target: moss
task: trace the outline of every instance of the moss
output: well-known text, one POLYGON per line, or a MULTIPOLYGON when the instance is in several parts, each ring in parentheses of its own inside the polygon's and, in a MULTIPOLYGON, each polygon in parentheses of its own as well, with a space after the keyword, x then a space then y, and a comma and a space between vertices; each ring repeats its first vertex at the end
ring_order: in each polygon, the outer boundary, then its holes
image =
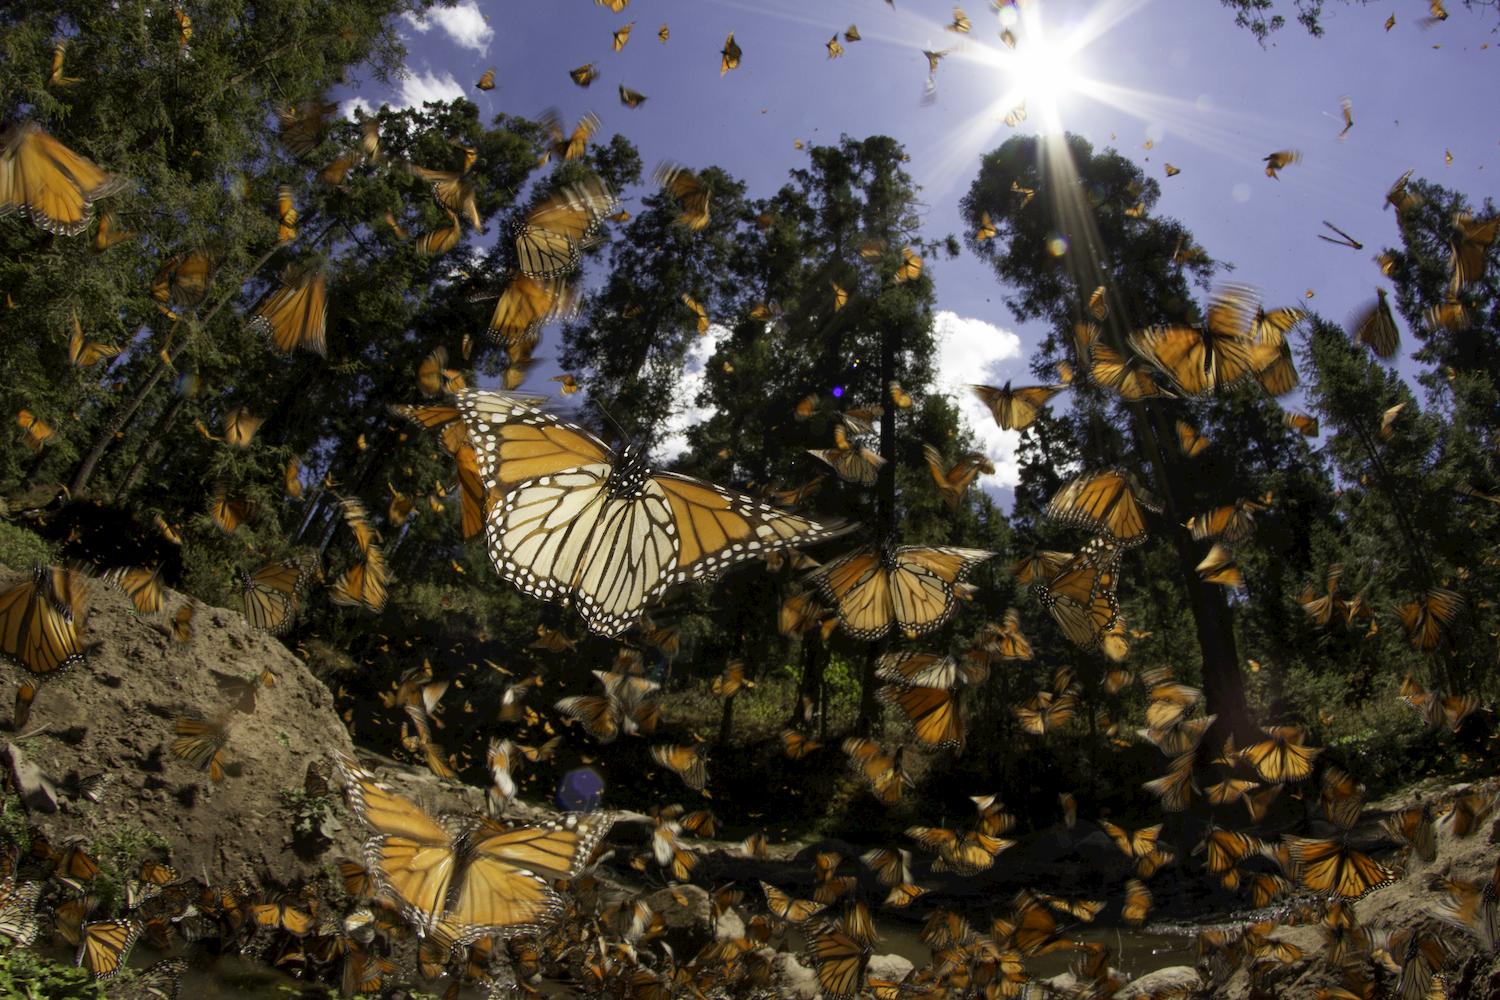
POLYGON ((0 521, 0 564, 17 571, 23 571, 38 563, 48 563, 52 556, 52 549, 48 542, 33 532, 18 525, 0 521))
POLYGON ((62 964, 43 957, 25 948, 0 945, 0 996, 23 1000, 105 1000, 106 995, 102 983, 94 981, 89 972, 81 968, 62 964))

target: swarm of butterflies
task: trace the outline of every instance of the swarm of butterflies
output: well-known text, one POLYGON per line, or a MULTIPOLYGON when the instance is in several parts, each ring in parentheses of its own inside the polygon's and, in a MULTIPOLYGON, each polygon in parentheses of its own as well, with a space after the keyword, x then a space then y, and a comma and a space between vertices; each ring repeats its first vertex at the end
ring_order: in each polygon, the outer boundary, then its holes
MULTIPOLYGON (((150 859, 127 881, 119 912, 107 915, 92 888, 102 869, 82 848, 8 844, 0 855, 0 935, 30 945, 47 925, 96 977, 114 977, 138 940, 163 950, 175 940, 232 942, 293 973, 339 979, 345 993, 375 992, 400 973, 393 946, 414 938, 420 975, 481 984, 495 996, 537 995, 541 977, 569 979, 587 994, 650 998, 745 995, 773 989, 772 950, 800 937, 825 998, 1024 996, 1030 957, 1075 949, 1078 997, 1109 998, 1123 986, 1104 945, 1077 946, 1066 934, 1114 903, 1021 890, 981 927, 953 910, 935 909, 921 929, 933 959, 898 984, 865 975, 878 935, 870 904, 902 910, 924 894, 909 846, 815 857, 809 899, 766 882, 714 892, 713 915, 740 910, 744 932, 679 957, 664 942, 665 914, 592 875, 614 822, 609 814, 571 814, 541 823, 507 824, 500 818, 516 797, 515 770, 555 751, 494 738, 486 750, 488 814, 435 817, 351 758, 334 758, 326 779, 370 832, 363 856, 338 866, 351 905, 332 913, 312 894, 267 895, 247 886, 210 887, 150 859), (885 895, 866 899, 855 866, 873 873, 885 895)), ((764 498, 648 465, 645 458, 547 410, 541 397, 518 395, 546 325, 576 314, 580 260, 625 213, 604 183, 585 179, 547 195, 518 221, 505 245, 512 262, 484 333, 506 351, 503 392, 471 388, 440 345, 417 368, 416 390, 433 403, 391 405, 394 414, 434 433, 455 464, 463 537, 483 537, 495 571, 529 597, 574 608, 592 633, 616 638, 635 628, 647 645, 675 653, 676 635, 646 617, 670 588, 758 561, 807 571, 778 616, 783 634, 917 640, 942 628, 974 591, 966 578, 994 552, 882 540, 818 562, 800 550, 842 538, 857 526, 797 513, 823 479, 764 498)), ((1346 984, 1321 996, 1368 998, 1385 982, 1404 1000, 1441 995, 1451 938, 1422 929, 1362 926, 1351 904, 1399 875, 1350 843, 1364 790, 1291 726, 1271 726, 1250 746, 1201 747, 1214 717, 1196 714, 1204 695, 1161 666, 1138 677, 1147 701, 1144 737, 1164 754, 1166 772, 1144 786, 1170 814, 1204 799, 1214 818, 1196 849, 1209 876, 1261 908, 1291 898, 1294 919, 1317 923, 1346 984), (1315 802, 1331 837, 1272 836, 1221 826, 1240 802, 1254 828, 1284 792, 1315 802)), ((1079 369, 1059 370, 1056 384, 973 388, 1002 429, 1026 429, 1056 395, 1083 378, 1129 399, 1204 396, 1252 380, 1277 397, 1298 384, 1287 333, 1306 317, 1300 308, 1264 309, 1248 287, 1219 288, 1200 323, 1156 326, 1107 343, 1110 290, 1096 288, 1074 333, 1079 369)), ((1121 664, 1130 648, 1118 596, 1122 560, 1163 507, 1126 469, 1083 473, 1049 500, 1046 517, 1087 534, 1074 552, 1035 551, 1010 567, 1073 644, 1121 664)), ((879 699, 902 715, 919 750, 958 752, 965 746, 964 689, 985 683, 996 665, 1033 658, 1016 610, 982 627, 962 656, 887 647, 878 658, 879 699)), ((0 650, 28 671, 16 698, 16 729, 25 727, 41 684, 87 659, 87 597, 96 568, 42 566, 0 594, 0 650)), ((71 238, 90 228, 95 204, 125 185, 30 122, 0 135, 0 214, 20 213, 46 231, 71 238)), ((319 173, 336 186, 355 168, 400 168, 426 184, 449 224, 414 236, 419 254, 442 256, 479 228, 477 150, 459 144, 450 169, 387 161, 375 121, 364 122, 359 143, 319 173)), ((594 693, 563 698, 555 708, 601 744, 657 731, 662 690, 627 649, 594 693)), ((293 265, 246 320, 274 352, 326 354, 327 273, 293 265)), ((978 795, 967 825, 905 830, 933 871, 975 877, 1015 844, 1016 820, 996 795, 978 795)), ((332 603, 380 612, 389 582, 380 536, 364 506, 327 479, 354 557, 327 588, 332 603)), ((1496 789, 1473 788, 1437 809, 1421 805, 1389 816, 1384 831, 1414 859, 1434 861, 1438 836, 1471 837, 1495 814, 1496 789)), ((323 566, 310 552, 240 571, 245 614, 256 628, 287 631, 323 566)), ((231 722, 275 676, 227 681, 223 712, 175 720, 171 755, 223 782, 231 722)), ((640 875, 689 882, 701 858, 687 841, 716 833, 709 810, 657 807, 648 850, 628 862, 640 875)), ((1153 907, 1150 879, 1181 860, 1161 839, 1163 824, 1130 830, 1100 819, 1129 873, 1119 891, 1121 920, 1142 926, 1153 907)), ((459 775, 433 734, 446 684, 427 667, 402 677, 386 707, 402 709, 404 746, 447 781, 459 775)), ((1500 863, 1482 882, 1440 878, 1437 917, 1491 955, 1500 944, 1500 863)), ((1301 956, 1268 922, 1200 934, 1199 952, 1217 982, 1241 966, 1255 973, 1301 956)), ((1206 582, 1241 586, 1232 547, 1249 539, 1269 495, 1193 515, 1190 534, 1213 545, 1197 570, 1206 582)), ((1498 220, 1452 219, 1450 296, 1426 318, 1433 326, 1461 330, 1470 322, 1459 293, 1484 277, 1498 220)), ((808 450, 844 482, 871 487, 886 461, 870 445, 883 404, 839 412, 832 447, 808 450)), ((856 778, 888 808, 913 786, 903 746, 850 736, 838 748, 856 778)), ((1042 740, 1079 718, 1084 688, 1065 666, 1012 710, 1023 733, 1042 740)), ((191 252, 163 262, 149 293, 169 317, 204 303, 214 261, 191 252)), ((1317 627, 1373 628, 1374 613, 1333 568, 1298 600, 1317 627)), ((1456 592, 1435 587, 1397 610, 1414 648, 1434 650, 1464 607, 1456 592)), ((676 223, 695 233, 709 226, 712 190, 693 170, 663 162, 652 177, 681 209, 676 223)), ((1478 703, 1406 680, 1400 697, 1434 729, 1456 731, 1478 703)), ((980 453, 949 460, 931 444, 923 452, 934 483, 953 509, 990 464, 980 453)), ((650 759, 700 797, 709 796, 708 744, 655 744, 650 759)), ((283 143, 298 157, 316 149, 335 107, 320 100, 278 110, 283 143)), ((161 567, 103 567, 97 578, 123 588, 141 614, 164 614, 161 567)), ((549 112, 542 163, 580 158, 601 123, 589 112, 571 129, 549 112)), ((1383 291, 1351 324, 1354 339, 1392 358, 1400 338, 1383 291)), ((256 513, 229 483, 214 485, 207 514, 228 535, 256 513)), ((808 762, 823 751, 807 704, 780 741, 788 759, 808 762)), ((262 420, 240 406, 204 437, 248 449, 262 420)), ((170 958, 135 978, 144 995, 174 996, 182 962, 170 958)), ((75 318, 68 353, 80 368, 111 358, 120 348, 90 341, 75 318)), ((297 238, 296 192, 283 186, 274 209, 281 243, 297 238)), ((533 678, 505 685, 500 721, 524 719, 533 678)), ((726 701, 755 686, 742 664, 730 663, 711 689, 726 701)), ((24 409, 16 417, 31 450, 44 448, 55 431, 24 409)), ((191 602, 159 626, 178 641, 192 639, 191 602)), ((1212 443, 1180 420, 1177 445, 1192 458, 1212 443)), ((1406 174, 1386 194, 1399 214, 1417 206, 1406 174)), ((100 251, 128 237, 104 213, 93 240, 100 251)), ((906 245, 894 283, 918 279, 924 260, 906 245)), ((730 32, 720 53, 720 75, 740 67, 744 52, 730 32)), ((1101 682, 1114 699, 1138 678, 1118 665, 1101 682)), ((564 632, 542 627, 536 646, 561 653, 572 647, 564 632)), ((682 303, 700 335, 711 323, 705 307, 686 295, 682 303)), ((1286 149, 1264 158, 1269 178, 1301 160, 1286 149)), ((402 524, 414 502, 394 490, 388 520, 402 524)), ((754 833, 739 846, 745 857, 767 857, 766 836, 754 833)), ((1121 723, 1103 713, 1092 722, 1121 745, 1121 723)), ((286 494, 302 496, 300 463, 285 469, 286 494)), ((925 51, 930 93, 945 51, 925 51)), ((592 62, 569 72, 581 88, 600 75, 592 62)), ((1316 436, 1314 418, 1288 412, 1288 425, 1316 436)), ((52 83, 67 86, 61 43, 54 54, 52 83)), ((1061 794, 1061 822, 1077 824, 1077 802, 1061 794)), ((914 400, 893 381, 888 404, 902 410, 914 400)), ((948 30, 967 35, 973 25, 957 7, 948 30)), ((620 83, 619 99, 633 109, 647 98, 620 83)), ((616 53, 630 42, 632 21, 611 34, 616 53)), ((843 309, 850 295, 833 282, 831 308, 843 309)), ((846 54, 837 33, 825 45, 830 60, 846 54)), ((807 420, 820 403, 809 395, 795 413, 807 420)), ((1401 407, 1391 408, 1380 431, 1393 434, 1401 407)), ((986 212, 976 239, 998 235, 986 212)), ((1328 222, 1341 246, 1363 245, 1328 222)), ((179 14, 182 46, 191 38, 191 19, 179 14)), ((887 248, 874 239, 859 251, 872 258, 887 248)), ((619 14, 630 0, 595 0, 619 14)), ((1036 191, 1013 187, 1024 209, 1036 191)), ((79 792, 97 802, 102 780, 79 792)))

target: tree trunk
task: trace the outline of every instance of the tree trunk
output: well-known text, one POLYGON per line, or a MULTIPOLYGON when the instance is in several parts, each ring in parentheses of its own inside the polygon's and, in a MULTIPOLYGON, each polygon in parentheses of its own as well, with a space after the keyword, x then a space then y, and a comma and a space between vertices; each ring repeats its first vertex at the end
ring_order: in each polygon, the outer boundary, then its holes
POLYGON ((158 361, 156 368, 127 403, 115 413, 98 435, 92 447, 79 464, 70 486, 70 491, 75 498, 83 495, 100 461, 109 447, 128 426, 133 417, 170 368, 165 362, 158 361))
POLYGON ((1232 624, 1232 614, 1221 587, 1203 582, 1195 569, 1202 556, 1184 523, 1187 517, 1181 507, 1181 469, 1160 442, 1170 439, 1171 429, 1161 411, 1147 404, 1135 404, 1135 435, 1155 469, 1171 540, 1177 554, 1180 576, 1194 620, 1202 663, 1202 681, 1208 712, 1217 716, 1217 721, 1201 742, 1203 746, 1217 745, 1218 737, 1229 732, 1242 746, 1260 739, 1260 731, 1250 715, 1232 624))
POLYGON ((172 428, 186 401, 186 397, 179 395, 169 408, 153 430, 152 437, 115 493, 115 503, 121 503, 127 497, 143 474, 147 466, 151 464, 161 449, 162 443, 172 428))

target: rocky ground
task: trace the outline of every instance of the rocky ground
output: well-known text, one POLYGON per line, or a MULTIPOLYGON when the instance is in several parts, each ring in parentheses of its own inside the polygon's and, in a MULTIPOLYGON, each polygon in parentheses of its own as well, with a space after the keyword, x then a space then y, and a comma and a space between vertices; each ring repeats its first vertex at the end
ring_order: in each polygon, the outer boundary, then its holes
MULTIPOLYGON (((317 774, 333 751, 356 753, 327 688, 280 642, 251 628, 238 611, 209 607, 170 591, 162 615, 140 615, 121 590, 95 580, 84 635, 96 644, 86 663, 42 686, 24 731, 0 733, 0 749, 26 816, 56 845, 83 842, 97 855, 155 856, 212 885, 243 882, 270 889, 317 881, 337 859, 357 857, 365 832, 319 783, 317 774), (230 718, 222 783, 170 753, 176 718, 220 715, 230 718), (177 643, 166 626, 184 602, 194 607, 192 639, 177 643), (95 773, 110 776, 98 803, 83 796, 80 784, 95 773)), ((773 845, 769 859, 747 859, 730 842, 692 841, 702 858, 693 885, 671 890, 629 868, 629 858, 646 850, 654 822, 644 815, 623 814, 600 872, 606 893, 657 899, 677 955, 690 955, 716 937, 737 937, 760 904, 753 889, 757 879, 810 892, 814 854, 831 850, 853 859, 870 846, 834 841, 773 845), (743 910, 712 917, 705 888, 733 882, 749 889, 743 910)), ((1083 818, 1071 831, 1061 825, 1029 834, 980 879, 918 871, 918 881, 932 889, 915 920, 936 906, 999 908, 1021 884, 1080 898, 1114 897, 1129 867, 1107 835, 1083 818)), ((1492 818, 1464 839, 1439 823, 1437 860, 1429 864, 1410 858, 1404 879, 1354 904, 1361 921, 1371 927, 1439 926, 1435 913, 1442 894, 1429 886, 1433 876, 1478 880, 1494 870, 1500 823, 1492 818)), ((1190 986, 1198 996, 1242 1000, 1303 1000, 1338 982, 1319 954, 1322 944, 1316 926, 1287 926, 1275 936, 1300 948, 1304 956, 1251 977, 1244 968, 1213 981, 1192 966, 1154 970, 1117 994, 1121 1000, 1151 997, 1167 986, 1190 986)), ((1207 923, 1243 923, 1242 901, 1178 865, 1151 883, 1159 904, 1152 917, 1186 934, 1207 923)), ((483 808, 483 791, 370 753, 357 754, 379 778, 432 811, 483 808)), ((1444 928, 1455 949, 1448 970, 1450 1000, 1500 1000, 1500 973, 1470 935, 1444 928)), ((1439 806, 1462 789, 1426 786, 1371 804, 1355 838, 1365 848, 1379 843, 1378 818, 1417 799, 1439 806)), ((816 979, 795 953, 783 952, 774 959, 779 997, 815 996, 816 979)), ((876 955, 869 973, 896 981, 912 968, 910 955, 876 955)), ((1066 975, 1035 985, 1034 995, 1063 996, 1069 982, 1066 975)), ((548 811, 516 802, 511 817, 522 821, 548 815, 548 811)), ((0 670, 14 688, 27 674, 8 663, 0 670)), ((859 873, 866 897, 882 892, 868 872, 859 873)), ((1098 918, 1102 925, 1118 924, 1117 899, 1098 918)), ((23 578, 0 567, 0 590, 23 578)), ((882 910, 882 925, 903 919, 882 910)))

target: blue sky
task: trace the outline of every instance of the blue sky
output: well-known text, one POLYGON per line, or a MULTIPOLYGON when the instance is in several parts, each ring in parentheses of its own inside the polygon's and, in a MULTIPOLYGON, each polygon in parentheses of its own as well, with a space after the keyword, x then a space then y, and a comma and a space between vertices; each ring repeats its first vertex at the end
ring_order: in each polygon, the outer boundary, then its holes
MULTIPOLYGON (((1032 0, 1021 5, 1020 46, 1080 44, 1071 61, 1080 87, 1058 98, 1053 118, 1032 94, 1022 132, 1060 126, 1129 156, 1163 184, 1157 212, 1183 220, 1213 257, 1236 264, 1233 280, 1260 287, 1268 304, 1299 304, 1341 320, 1371 298, 1382 279, 1371 256, 1397 237, 1393 213, 1381 210, 1386 189, 1406 169, 1482 199, 1500 168, 1500 117, 1492 109, 1500 52, 1494 12, 1452 5, 1450 20, 1423 29, 1427 0, 1328 6, 1322 40, 1289 25, 1264 49, 1214 0, 1032 0), (1327 218, 1367 245, 1357 253, 1316 239, 1327 218), (1304 157, 1274 180, 1264 176, 1263 156, 1290 147, 1304 157), (1341 142, 1341 98, 1351 100, 1355 125, 1341 142), (1182 172, 1169 180, 1162 171, 1168 161, 1182 172)), ((906 145, 925 206, 924 236, 963 233, 957 205, 977 171, 979 157, 1014 132, 1000 120, 1024 74, 998 37, 1001 22, 986 0, 963 2, 973 30, 965 36, 943 30, 954 14, 949 0, 811 0, 634 0, 618 15, 588 0, 469 0, 404 23, 408 76, 394 91, 354 80, 339 98, 397 104, 464 95, 486 112, 530 115, 555 106, 570 123, 590 109, 602 117, 601 133, 622 132, 637 145, 647 166, 665 158, 693 166, 716 164, 748 182, 752 196, 770 194, 806 156, 793 145, 887 133, 906 145), (928 67, 922 49, 953 49, 937 69, 935 101, 922 102, 928 67), (744 52, 741 68, 719 76, 719 51, 731 30, 744 52), (864 37, 831 61, 823 46, 852 23, 864 37), (601 75, 590 89, 575 87, 567 70, 592 61, 601 75), (649 97, 637 110, 623 107, 616 94, 621 83, 649 97), (611 32, 634 20, 632 38, 621 53, 611 52, 611 32), (489 67, 496 68, 496 89, 480 93, 472 83, 489 67), (656 39, 662 22, 671 28, 667 44, 656 39)), ((1000 301, 1004 294, 983 262, 966 255, 932 262, 944 348, 939 367, 953 390, 984 369, 992 381, 1029 380, 1026 357, 1041 331, 1016 323, 1000 301)), ((967 415, 999 469, 991 489, 1013 480, 1015 435, 995 428, 975 402, 967 415)), ((527 389, 555 388, 541 371, 527 389)))

